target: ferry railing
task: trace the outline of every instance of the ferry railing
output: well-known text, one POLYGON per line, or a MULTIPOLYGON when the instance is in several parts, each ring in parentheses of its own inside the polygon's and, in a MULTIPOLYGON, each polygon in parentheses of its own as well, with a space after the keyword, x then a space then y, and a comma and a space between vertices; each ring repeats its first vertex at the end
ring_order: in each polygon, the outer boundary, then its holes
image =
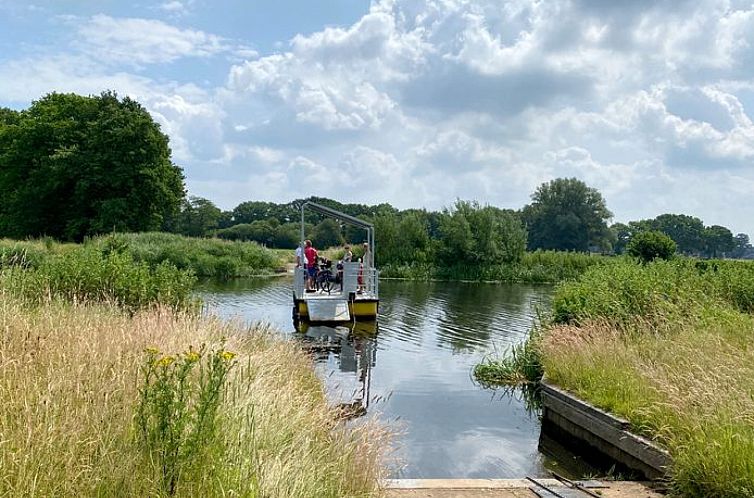
POLYGON ((294 269, 294 295, 296 299, 302 299, 305 293, 305 283, 306 269, 298 267, 294 269))
MULTIPOLYGON (((375 268, 364 267, 360 262, 352 262, 348 263, 343 263, 342 276, 342 292, 340 286, 333 284, 332 288, 331 295, 341 293, 345 296, 349 296, 352 294, 366 294, 372 297, 378 297, 379 293, 379 271, 375 268)), ((294 268, 294 295, 296 299, 303 299, 306 294, 306 270, 302 268, 294 268)), ((335 274, 339 271, 334 267, 331 271, 335 274)))

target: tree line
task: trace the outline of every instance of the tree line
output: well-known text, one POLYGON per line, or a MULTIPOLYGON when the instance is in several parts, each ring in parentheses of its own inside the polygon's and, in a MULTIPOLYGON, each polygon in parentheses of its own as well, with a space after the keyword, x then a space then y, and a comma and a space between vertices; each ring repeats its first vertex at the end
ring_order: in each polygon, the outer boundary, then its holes
MULTIPOLYGON (((545 249, 622 254, 634 235, 659 230, 674 240, 680 253, 704 257, 754 257, 747 234, 734 235, 725 226, 707 226, 698 218, 681 214, 663 214, 653 219, 607 225, 612 216, 600 192, 575 178, 560 178, 540 185, 531 196, 531 202, 517 211, 460 200, 439 212, 422 209, 400 210, 388 204, 345 204, 325 198, 296 199, 286 203, 247 201, 225 212, 208 199, 186 195, 182 168, 172 163, 168 138, 140 103, 106 91, 97 97, 52 93, 34 102, 27 110, 0 109, 0 236, 17 239, 46 236, 73 242, 105 232, 139 232, 160 230, 192 236, 258 242, 272 248, 294 249, 300 240, 300 205, 308 199, 375 223, 378 260, 383 264, 427 263, 444 265, 469 264, 486 265, 520 260, 525 250, 545 249)), ((307 211, 305 218, 305 233, 319 248, 364 241, 363 231, 307 211)))

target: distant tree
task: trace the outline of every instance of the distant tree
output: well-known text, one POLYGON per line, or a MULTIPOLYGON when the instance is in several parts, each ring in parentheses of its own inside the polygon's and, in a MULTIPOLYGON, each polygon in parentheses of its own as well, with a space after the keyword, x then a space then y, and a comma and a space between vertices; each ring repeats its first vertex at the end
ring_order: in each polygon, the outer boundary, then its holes
POLYGON ((275 229, 267 220, 258 220, 248 224, 238 224, 228 228, 216 230, 215 233, 217 237, 225 240, 248 241, 254 241, 267 246, 273 246, 275 238, 275 229))
POLYGON ((729 229, 725 227, 717 225, 713 225, 704 229, 703 236, 703 243, 706 255, 714 258, 722 256, 733 251, 736 245, 733 235, 729 229))
POLYGON ((0 114, 0 192, 4 201, 0 204, 0 236, 19 238, 47 235, 66 240, 81 240, 84 236, 113 231, 144 231, 160 229, 166 220, 177 211, 184 196, 183 171, 171 162, 167 136, 161 132, 159 126, 139 103, 127 97, 120 100, 114 93, 106 92, 94 97, 52 93, 33 103, 29 109, 18 113, 3 110, 0 114))
POLYGON ((705 228, 703 222, 698 218, 692 216, 675 214, 662 214, 649 222, 651 229, 663 232, 676 242, 678 251, 685 254, 700 254, 704 252, 705 248, 705 228))
POLYGON ((460 263, 490 265, 521 260, 526 247, 526 231, 518 217, 512 212, 489 206, 482 206, 478 203, 458 200, 451 209, 444 210, 440 220, 439 229, 440 233, 438 255, 443 263, 450 266, 460 263))
POLYGON ((274 218, 281 222, 285 222, 285 219, 280 219, 282 213, 286 210, 280 205, 271 202, 253 201, 248 201, 240 204, 233 209, 232 214, 235 224, 249 224, 255 221, 260 221, 267 220, 274 218))
POLYGON ((610 229, 613 233, 614 240, 613 247, 614 254, 623 254, 630 239, 632 234, 632 230, 630 226, 622 223, 616 223, 610 226, 610 229))
POLYGON ((596 189, 589 187, 583 182, 575 178, 566 179, 560 178, 541 185, 532 195, 532 203, 523 208, 522 216, 529 232, 528 244, 531 249, 558 249, 562 250, 587 251, 596 245, 604 250, 608 249, 611 236, 606 222, 613 216, 607 208, 603 197, 596 189))
POLYGON ((731 254, 731 257, 738 258, 744 258, 754 253, 754 249, 750 243, 750 240, 748 235, 744 233, 738 233, 734 238, 734 248, 731 254))
POLYGON ((339 223, 333 219, 325 219, 315 226, 311 233, 311 239, 313 244, 320 249, 342 245, 344 241, 341 232, 341 228, 339 223))
POLYGON ((432 257, 432 242, 428 233, 427 219, 426 212, 421 210, 412 210, 399 215, 389 212, 377 215, 374 221, 376 240, 376 259, 382 264, 408 264, 416 262, 423 263, 430 261, 432 257))
POLYGON ((210 201, 200 197, 192 196, 183 201, 180 211, 174 218, 170 225, 170 231, 193 237, 202 237, 218 227, 220 218, 223 212, 210 201))
POLYGON ((295 249, 300 243, 300 225, 296 223, 285 223, 287 224, 282 224, 274 228, 273 240, 272 247, 284 249, 295 249))
POLYGON ((626 252, 631 256, 639 258, 642 262, 646 263, 656 259, 662 259, 667 260, 671 258, 676 251, 676 244, 670 237, 659 231, 649 231, 637 233, 633 236, 627 246, 626 252))

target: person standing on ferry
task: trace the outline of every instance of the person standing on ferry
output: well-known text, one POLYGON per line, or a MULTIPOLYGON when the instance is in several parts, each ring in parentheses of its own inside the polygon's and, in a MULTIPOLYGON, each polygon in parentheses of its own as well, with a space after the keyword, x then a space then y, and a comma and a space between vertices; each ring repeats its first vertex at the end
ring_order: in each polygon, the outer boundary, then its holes
POLYGON ((308 276, 307 283, 307 291, 314 291, 314 287, 317 271, 317 262, 318 254, 316 249, 312 246, 312 242, 306 239, 305 243, 304 254, 306 262, 306 268, 308 276))

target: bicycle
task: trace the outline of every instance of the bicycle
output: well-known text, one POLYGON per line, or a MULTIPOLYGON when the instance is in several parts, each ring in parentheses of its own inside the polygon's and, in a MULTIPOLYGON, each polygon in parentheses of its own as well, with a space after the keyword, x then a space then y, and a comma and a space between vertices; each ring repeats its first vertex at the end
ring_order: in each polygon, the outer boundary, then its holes
POLYGON ((325 292, 330 293, 333 287, 333 283, 337 283, 337 278, 332 271, 332 263, 330 260, 324 259, 320 265, 315 277, 315 289, 325 292))

